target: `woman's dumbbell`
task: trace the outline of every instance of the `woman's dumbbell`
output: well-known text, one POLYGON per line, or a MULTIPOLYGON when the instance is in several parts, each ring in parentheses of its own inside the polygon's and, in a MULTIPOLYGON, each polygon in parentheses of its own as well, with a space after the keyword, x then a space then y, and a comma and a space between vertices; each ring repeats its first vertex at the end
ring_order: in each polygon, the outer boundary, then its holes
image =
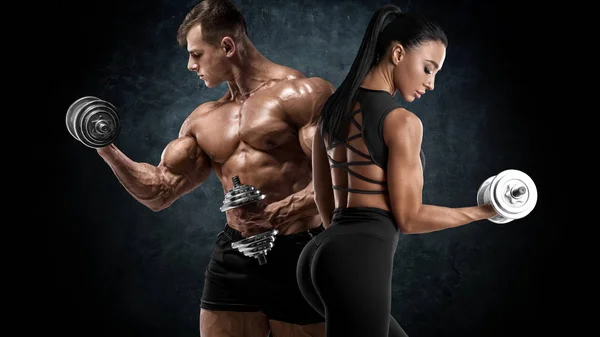
POLYGON ((491 204, 498 214, 488 220, 495 223, 502 224, 527 216, 534 208, 537 202, 538 195, 536 186, 533 181, 528 175, 521 171, 512 169, 508 169, 486 179, 481 185, 477 193, 477 201, 478 205, 491 204))

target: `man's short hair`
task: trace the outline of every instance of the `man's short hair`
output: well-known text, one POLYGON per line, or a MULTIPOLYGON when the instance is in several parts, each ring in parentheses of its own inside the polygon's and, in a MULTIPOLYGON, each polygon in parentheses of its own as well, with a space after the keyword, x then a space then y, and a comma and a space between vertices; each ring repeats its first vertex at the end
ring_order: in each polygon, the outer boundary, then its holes
POLYGON ((204 41, 210 44, 217 45, 224 36, 230 36, 235 39, 239 39, 247 35, 246 24, 244 17, 234 4, 229 0, 202 0, 192 8, 186 15, 177 32, 177 40, 180 46, 187 46, 186 36, 195 25, 200 25, 202 30, 202 34, 204 41))

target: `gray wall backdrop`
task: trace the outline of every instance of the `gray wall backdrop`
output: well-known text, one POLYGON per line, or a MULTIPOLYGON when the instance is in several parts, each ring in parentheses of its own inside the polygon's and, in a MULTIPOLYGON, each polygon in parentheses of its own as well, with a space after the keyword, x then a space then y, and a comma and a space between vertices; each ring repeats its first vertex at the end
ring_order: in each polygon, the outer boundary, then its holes
MULTIPOLYGON (((535 27, 526 20, 528 13, 513 10, 514 4, 498 1, 390 0, 405 10, 422 12, 442 23, 450 42, 444 70, 438 75, 435 91, 406 106, 420 117, 425 125, 423 147, 427 157, 423 202, 453 207, 474 205, 477 188, 487 178, 511 167, 525 171, 536 181, 540 195, 537 207, 527 218, 501 226, 484 220, 459 228, 423 235, 402 235, 397 251, 394 272, 392 313, 412 337, 517 335, 540 327, 549 300, 547 288, 556 272, 550 267, 556 242, 555 231, 543 217, 547 197, 540 158, 539 125, 532 110, 525 107, 535 100, 528 92, 526 84, 532 65, 522 54, 537 48, 530 43, 535 27)), ((202 186, 156 214, 135 201, 120 184, 96 152, 70 137, 64 125, 60 130, 59 177, 62 192, 57 196, 59 218, 49 237, 51 247, 54 314, 61 318, 54 321, 66 335, 193 337, 198 335, 198 315, 204 272, 216 234, 223 228, 225 217, 218 209, 222 200, 222 190, 214 174, 202 186)), ((198 104, 221 97, 227 86, 208 90, 186 67, 187 53, 176 44, 175 33, 187 9, 195 2, 187 0, 127 0, 67 5, 54 21, 60 32, 55 35, 54 53, 62 63, 52 89, 59 89, 52 112, 63 122, 67 107, 80 96, 95 95, 116 104, 124 127, 115 144, 133 160, 157 164, 164 146, 176 136, 183 120, 198 104)), ((270 59, 339 85, 351 65, 372 12, 387 1, 261 0, 237 0, 246 18, 251 40, 270 59)))

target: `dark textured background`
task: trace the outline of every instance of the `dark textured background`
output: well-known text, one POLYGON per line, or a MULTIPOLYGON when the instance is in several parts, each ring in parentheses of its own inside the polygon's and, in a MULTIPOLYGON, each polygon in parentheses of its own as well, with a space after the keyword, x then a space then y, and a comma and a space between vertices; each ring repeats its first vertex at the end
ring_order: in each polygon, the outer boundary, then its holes
MULTIPOLYGON (((443 71, 438 74, 435 91, 406 106, 420 117, 425 125, 423 147, 427 157, 424 193, 424 202, 447 206, 473 206, 477 189, 486 178, 508 168, 522 169, 536 181, 540 196, 537 207, 527 218, 500 226, 484 220, 463 227, 425 235, 402 236, 398 248, 394 273, 393 314, 412 337, 455 336, 518 336, 547 327, 558 314, 551 306, 564 295, 550 291, 560 277, 553 265, 558 245, 557 229, 544 214, 550 193, 544 181, 538 110, 527 108, 540 100, 530 92, 530 75, 539 70, 528 54, 536 49, 535 38, 542 29, 530 22, 531 13, 518 8, 518 2, 421 0, 417 1, 391 1, 406 10, 423 12, 437 20, 446 30, 450 43, 443 71)), ((212 243, 225 222, 219 210, 222 192, 214 173, 206 183, 162 212, 154 213, 137 202, 125 191, 96 152, 75 141, 61 124, 58 181, 62 191, 56 195, 58 219, 49 236, 52 286, 48 291, 53 304, 47 311, 61 335, 198 337, 198 311, 204 273, 212 243)), ((224 85, 209 91, 186 69, 187 53, 176 44, 175 32, 192 1, 164 0, 110 1, 57 5, 47 30, 58 74, 49 86, 57 92, 51 113, 63 122, 67 107, 80 96, 95 95, 117 105, 124 129, 115 144, 133 160, 157 164, 163 147, 176 136, 184 117, 202 102, 220 97, 227 90, 224 85)), ((236 2, 246 16, 251 41, 270 59, 339 85, 353 60, 371 13, 386 1, 262 0, 236 2)))

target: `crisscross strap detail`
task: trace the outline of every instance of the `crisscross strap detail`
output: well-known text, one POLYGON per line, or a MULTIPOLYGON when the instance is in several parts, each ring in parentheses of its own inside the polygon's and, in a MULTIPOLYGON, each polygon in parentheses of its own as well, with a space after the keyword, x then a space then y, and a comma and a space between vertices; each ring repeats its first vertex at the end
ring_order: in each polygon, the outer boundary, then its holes
POLYGON ((375 163, 370 155, 359 150, 348 143, 363 136, 361 125, 356 121, 355 116, 357 113, 362 112, 360 108, 353 112, 352 111, 350 120, 359 132, 356 134, 348 137, 341 141, 333 141, 327 148, 328 151, 340 145, 343 145, 356 154, 368 160, 366 161, 359 161, 341 162, 334 160, 328 153, 327 155, 331 163, 330 168, 338 168, 342 169, 349 174, 364 181, 377 185, 384 186, 384 190, 366 190, 352 189, 334 185, 333 190, 342 190, 348 192, 367 194, 381 194, 387 192, 387 182, 371 179, 352 170, 349 166, 361 166, 374 165, 375 163))

